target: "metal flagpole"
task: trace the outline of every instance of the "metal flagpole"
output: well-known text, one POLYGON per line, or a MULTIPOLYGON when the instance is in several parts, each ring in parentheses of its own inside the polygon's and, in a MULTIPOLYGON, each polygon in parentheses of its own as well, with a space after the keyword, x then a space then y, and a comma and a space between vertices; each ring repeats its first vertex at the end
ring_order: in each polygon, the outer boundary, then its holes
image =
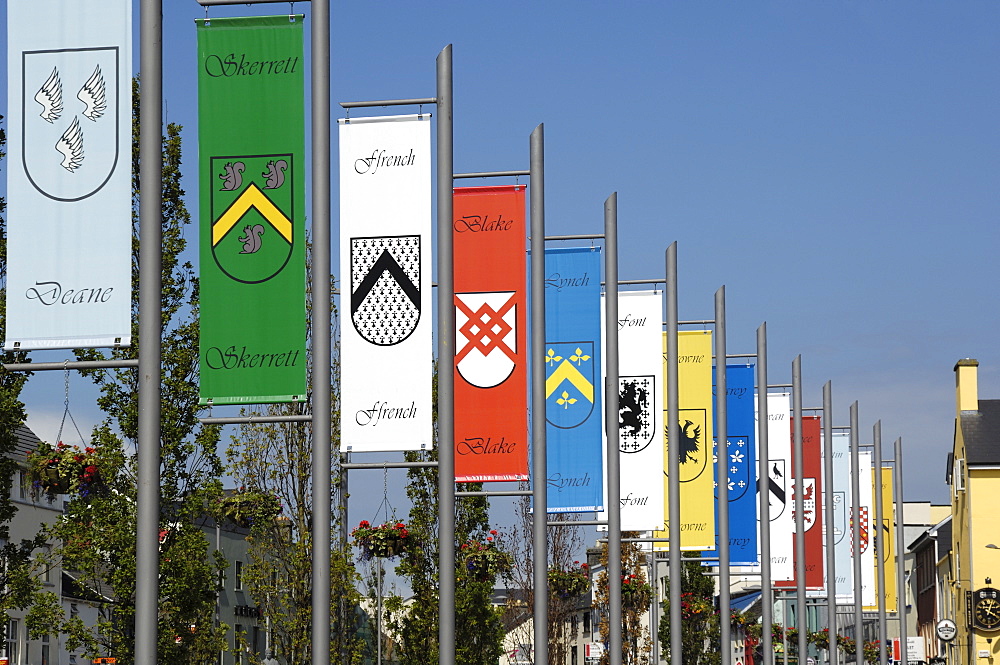
POLYGON ((668 577, 669 581, 670 645, 671 663, 682 663, 683 652, 681 604, 681 532, 679 475, 680 461, 680 446, 675 444, 680 440, 678 381, 678 330, 679 326, 677 272, 677 244, 675 240, 666 250, 666 316, 667 386, 668 521, 669 559, 668 577))
POLYGON ((853 589, 855 637, 856 652, 855 661, 857 665, 864 665, 863 646, 864 639, 863 630, 862 601, 862 575, 860 537, 860 475, 858 413, 858 404, 856 400, 850 407, 851 489, 852 493, 851 526, 852 533, 853 573, 854 580, 853 589))
POLYGON ((436 178, 437 200, 438 302, 438 468, 439 526, 439 665, 455 665, 455 556, 455 503, 454 418, 454 379, 453 362, 456 333, 455 328, 452 224, 453 220, 453 96, 452 46, 448 45, 438 54, 436 66, 437 106, 437 169, 436 178))
POLYGON ((773 638, 772 633, 774 596, 772 586, 770 536, 769 445, 768 434, 769 414, 767 400, 767 344, 766 321, 757 328, 757 349, 758 371, 757 379, 758 409, 757 433, 758 437, 758 502, 760 518, 761 595, 762 611, 762 655, 764 665, 773 664, 773 638))
POLYGON ((331 544, 331 447, 332 443, 331 348, 330 328, 331 314, 330 146, 331 142, 330 117, 330 23, 329 0, 312 0, 311 47, 311 84, 312 182, 311 203, 313 238, 312 288, 313 292, 312 350, 313 356, 312 381, 313 492, 314 502, 313 528, 312 611, 312 665, 330 665, 331 544))
POLYGON ((887 639, 885 585, 885 555, 886 539, 883 532, 884 524, 882 470, 881 420, 877 420, 873 428, 874 474, 875 527, 873 531, 876 573, 878 620, 879 659, 880 665, 886 665, 886 656, 885 645, 887 639))
POLYGON ((135 660, 139 663, 157 663, 158 572, 159 562, 158 541, 160 506, 161 368, 162 203, 162 0, 142 0, 140 6, 140 146, 140 197, 138 401, 136 568, 135 660))
POLYGON ((825 507, 827 590, 827 603, 829 643, 827 648, 830 665, 838 665, 837 635, 836 572, 835 540, 834 536, 835 524, 833 505, 834 498, 833 485, 834 465, 833 467, 832 424, 832 384, 829 380, 823 387, 823 433, 824 455, 824 493, 825 507))
POLYGON ((530 266, 531 286, 530 290, 531 340, 530 348, 536 359, 532 367, 531 386, 532 494, 533 498, 532 549, 534 595, 533 604, 534 665, 548 665, 548 651, 547 530, 547 483, 545 378, 544 363, 540 361, 545 347, 545 293, 544 286, 545 264, 544 243, 545 235, 544 202, 544 125, 540 123, 530 135, 530 241, 531 259, 530 266))
POLYGON ((897 615, 899 620, 900 650, 900 665, 907 665, 907 638, 905 568, 905 534, 902 464, 902 449, 901 438, 897 438, 894 444, 894 490, 896 525, 896 541, 897 545, 895 549, 896 559, 897 593, 897 615))
POLYGON ((622 565, 621 542, 621 509, 620 496, 621 490, 618 412, 619 406, 618 306, 618 294, 617 193, 613 193, 604 203, 605 281, 608 286, 605 299, 606 373, 605 401, 606 415, 605 424, 606 428, 608 543, 609 624, 612 628, 609 632, 609 661, 611 665, 620 665, 622 661, 622 607, 621 590, 622 565))
POLYGON ((717 530, 717 549, 719 557, 720 613, 720 631, 721 665, 732 665, 731 617, 730 545, 729 536, 729 501, 728 482, 729 478, 728 451, 728 403, 726 356, 727 352, 726 333, 725 286, 721 286, 715 294, 715 303, 716 406, 716 490, 718 519, 717 530))
POLYGON ((807 629, 805 613, 806 596, 805 591, 805 578, 804 491, 802 411, 801 360, 800 354, 794 359, 792 368, 793 400, 793 447, 795 488, 794 492, 795 528, 794 542, 795 548, 796 604, 797 652, 800 660, 805 657, 807 646, 807 629))

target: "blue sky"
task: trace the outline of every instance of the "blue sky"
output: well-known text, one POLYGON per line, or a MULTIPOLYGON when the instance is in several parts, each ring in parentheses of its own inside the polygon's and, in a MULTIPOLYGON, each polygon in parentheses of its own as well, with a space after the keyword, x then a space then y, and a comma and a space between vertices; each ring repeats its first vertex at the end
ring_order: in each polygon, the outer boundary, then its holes
MULTIPOLYGON (((606 196, 618 192, 622 280, 662 277, 666 246, 678 242, 681 319, 711 319, 715 290, 726 285, 730 352, 753 352, 757 326, 767 321, 771 381, 789 383, 793 357, 802 354, 805 406, 820 406, 823 383, 833 381, 835 425, 848 424, 848 406, 857 399, 864 442, 879 418, 887 451, 897 436, 904 438, 906 499, 946 502, 945 457, 951 446, 954 414, 954 363, 965 356, 980 360, 980 397, 1000 398, 997 291, 1000 207, 1000 3, 992 1, 914 2, 539 2, 332 3, 332 102, 434 96, 435 56, 449 43, 454 51, 455 167, 458 172, 527 169, 529 133, 545 123, 547 233, 600 233, 606 196)), ((194 20, 206 14, 194 0, 164 1, 166 118, 184 125, 189 210, 196 212, 197 111, 194 20)), ((35 376, 26 392, 33 427, 45 438, 54 438, 62 411, 62 375, 35 376)), ((83 380, 75 377, 72 410, 85 432, 98 419, 83 380)), ((288 4, 211 8, 213 17, 287 12, 288 4)), ((37 360, 62 360, 64 353, 36 354, 37 360)), ((309 13, 309 3, 296 3, 294 11, 309 13)))

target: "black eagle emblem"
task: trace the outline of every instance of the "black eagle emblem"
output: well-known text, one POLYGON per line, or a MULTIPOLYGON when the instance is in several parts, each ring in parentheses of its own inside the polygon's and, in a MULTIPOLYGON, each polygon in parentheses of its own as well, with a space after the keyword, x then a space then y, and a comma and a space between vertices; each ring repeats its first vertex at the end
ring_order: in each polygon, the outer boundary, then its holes
POLYGON ((680 464, 697 461, 695 453, 699 452, 701 430, 701 426, 697 426, 690 420, 686 420, 682 426, 680 440, 680 464))

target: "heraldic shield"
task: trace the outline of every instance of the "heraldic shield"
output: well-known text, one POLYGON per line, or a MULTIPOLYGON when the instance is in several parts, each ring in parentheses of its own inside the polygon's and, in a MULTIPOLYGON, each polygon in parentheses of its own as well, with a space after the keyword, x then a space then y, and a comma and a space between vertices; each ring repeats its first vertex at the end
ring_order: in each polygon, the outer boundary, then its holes
POLYGON ((785 512, 787 505, 788 497, 787 492, 785 459, 770 459, 768 465, 768 483, 769 503, 770 521, 775 521, 785 512))
POLYGON ((492 388, 505 382, 513 372, 517 362, 516 328, 517 324, 516 291, 478 293, 455 293, 456 317, 456 359, 458 372, 467 383, 480 388, 492 388))
MULTIPOLYGON (((700 476, 707 468, 709 446, 705 443, 705 436, 707 421, 707 415, 704 409, 679 409, 680 438, 680 482, 691 482, 700 476)), ((664 440, 669 450, 668 429, 665 425, 664 430, 664 440)), ((665 421, 668 414, 665 408, 663 413, 665 421)))
POLYGON ((839 544, 845 537, 847 530, 847 516, 846 491, 833 491, 833 498, 834 536, 834 543, 839 544))
POLYGON ((619 448, 622 453, 637 453, 647 448, 653 440, 656 433, 654 427, 653 408, 657 403, 654 376, 619 376, 619 448))
POLYGON ((751 470, 748 461, 748 437, 744 436, 728 437, 727 446, 727 458, 718 461, 728 465, 727 473, 728 479, 728 500, 732 502, 741 499, 753 484, 751 480, 751 470))
POLYGON ((355 329, 363 339, 375 345, 389 346, 398 344, 406 339, 415 331, 420 318, 421 306, 420 282, 421 278, 421 252, 420 235, 380 237, 351 238, 351 318, 355 329))
MULTIPOLYGON (((808 477, 803 479, 802 483, 803 487, 803 519, 804 531, 809 531, 814 525, 816 521, 816 509, 817 505, 816 488, 816 479, 808 477)), ((794 503, 796 499, 797 484, 793 481, 792 486, 792 515, 794 520, 795 514, 794 503)))
POLYGON ((22 52, 22 149, 25 174, 34 187, 47 198, 66 202, 78 201, 94 195, 107 183, 121 160, 119 140, 119 49, 115 47, 34 51, 22 52))
POLYGON ((575 428, 587 421, 594 409, 595 391, 594 342, 573 342, 555 343, 551 342, 546 344, 546 349, 544 361, 546 368, 546 420, 554 426, 563 429, 575 428))
POLYGON ((251 284, 265 282, 280 273, 290 260, 295 239, 293 235, 293 158, 291 154, 211 157, 211 171, 219 181, 213 188, 210 198, 213 220, 211 236, 212 253, 221 271, 235 281, 251 284))

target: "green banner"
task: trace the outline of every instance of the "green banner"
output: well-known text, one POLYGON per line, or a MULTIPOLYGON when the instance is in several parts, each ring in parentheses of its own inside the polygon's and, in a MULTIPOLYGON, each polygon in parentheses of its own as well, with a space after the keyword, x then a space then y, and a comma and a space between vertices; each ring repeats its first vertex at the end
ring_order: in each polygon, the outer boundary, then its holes
POLYGON ((202 404, 238 404, 304 401, 306 393, 306 336, 304 224, 305 204, 303 15, 196 20, 199 52, 200 270, 200 400, 202 404))

